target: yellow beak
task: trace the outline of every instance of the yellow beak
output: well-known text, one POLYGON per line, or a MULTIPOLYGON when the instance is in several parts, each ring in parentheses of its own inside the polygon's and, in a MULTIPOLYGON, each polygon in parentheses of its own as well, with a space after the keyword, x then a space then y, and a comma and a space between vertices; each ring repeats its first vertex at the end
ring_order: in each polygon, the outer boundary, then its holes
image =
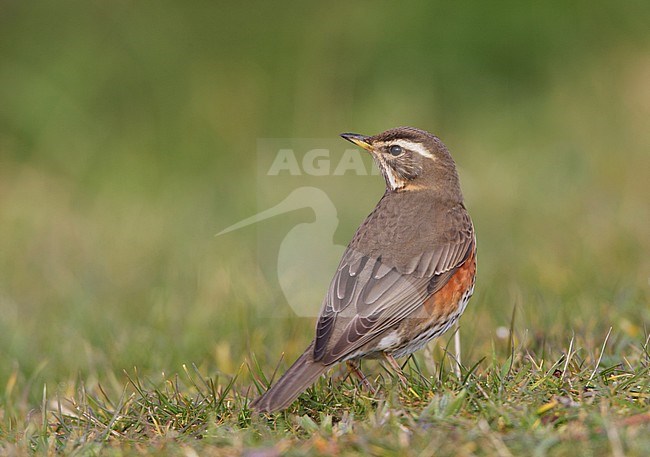
POLYGON ((345 139, 362 148, 371 152, 373 149, 371 145, 368 141, 370 137, 364 135, 353 133, 342 133, 340 136, 345 139))

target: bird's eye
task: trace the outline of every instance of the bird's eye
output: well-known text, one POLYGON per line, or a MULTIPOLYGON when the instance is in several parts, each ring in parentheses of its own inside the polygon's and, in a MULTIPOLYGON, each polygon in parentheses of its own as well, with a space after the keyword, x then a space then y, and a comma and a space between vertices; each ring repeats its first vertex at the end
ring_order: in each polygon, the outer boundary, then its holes
POLYGON ((389 151, 392 156, 398 156, 403 153, 403 150, 401 146, 397 145, 392 145, 391 147, 390 145, 389 151))

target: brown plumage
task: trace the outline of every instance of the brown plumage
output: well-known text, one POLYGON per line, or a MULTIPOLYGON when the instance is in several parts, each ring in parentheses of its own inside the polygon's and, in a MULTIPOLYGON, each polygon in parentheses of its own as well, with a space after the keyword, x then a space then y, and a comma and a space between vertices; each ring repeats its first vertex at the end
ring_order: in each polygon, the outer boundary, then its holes
POLYGON ((354 134, 341 134, 344 138, 369 151, 386 180, 386 191, 375 208, 358 229, 343 255, 323 302, 316 326, 316 336, 305 352, 267 392, 251 403, 251 408, 267 413, 286 408, 303 391, 334 364, 346 360, 356 363, 363 358, 387 357, 393 366, 395 357, 403 357, 421 348, 429 341, 445 332, 458 320, 473 292, 476 268, 476 246, 473 225, 464 205, 455 164, 444 144, 432 134, 412 127, 401 127, 370 137, 354 134))

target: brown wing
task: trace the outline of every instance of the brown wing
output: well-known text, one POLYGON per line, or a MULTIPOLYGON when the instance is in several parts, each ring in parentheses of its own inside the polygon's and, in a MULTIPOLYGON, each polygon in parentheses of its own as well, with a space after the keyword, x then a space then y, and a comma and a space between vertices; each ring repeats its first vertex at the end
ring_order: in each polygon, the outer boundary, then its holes
POLYGON ((332 281, 317 323, 314 350, 314 359, 329 364, 346 358, 372 339, 414 313, 427 298, 445 285, 458 267, 462 265, 474 248, 474 236, 471 222, 468 215, 466 229, 459 232, 449 241, 435 245, 398 266, 383 262, 381 257, 374 258, 349 247, 343 257, 332 281))

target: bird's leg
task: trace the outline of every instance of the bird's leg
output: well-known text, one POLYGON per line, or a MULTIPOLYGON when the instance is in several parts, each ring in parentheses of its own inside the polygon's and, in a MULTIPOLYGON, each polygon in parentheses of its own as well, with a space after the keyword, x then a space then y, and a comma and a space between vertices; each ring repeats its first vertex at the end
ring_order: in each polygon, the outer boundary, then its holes
POLYGON ((374 388, 360 368, 360 361, 356 359, 346 360, 346 364, 350 372, 354 373, 358 377, 360 381, 370 392, 374 394, 375 390, 374 388))
POLYGON ((384 352, 383 355, 385 359, 394 371, 398 377, 403 387, 406 388, 408 387, 408 383, 407 379, 402 370, 400 366, 393 356, 389 353, 384 352))
POLYGON ((455 359, 454 371, 458 379, 461 379, 461 352, 460 329, 459 324, 460 323, 456 322, 455 327, 454 339, 455 353, 455 359))

